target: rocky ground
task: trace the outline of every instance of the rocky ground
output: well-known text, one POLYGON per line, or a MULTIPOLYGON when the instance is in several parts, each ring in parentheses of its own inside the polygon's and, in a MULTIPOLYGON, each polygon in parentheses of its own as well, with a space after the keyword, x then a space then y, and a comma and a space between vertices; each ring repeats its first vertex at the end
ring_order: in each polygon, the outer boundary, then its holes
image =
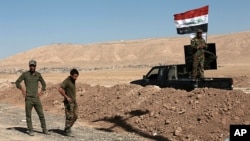
MULTIPOLYGON (((118 84, 108 87, 97 85, 92 85, 81 83, 77 83, 77 98, 79 106, 79 119, 76 124, 74 130, 76 135, 75 140, 144 140, 175 141, 219 141, 224 140, 229 137, 229 128, 230 124, 250 124, 250 105, 249 101, 250 97, 250 76, 237 76, 233 77, 235 90, 225 90, 205 88, 194 90, 190 92, 182 90, 178 90, 171 88, 160 88, 153 86, 142 87, 137 85, 123 84, 118 84), (85 128, 88 128, 94 134, 90 135, 85 133, 85 128), (97 136, 97 132, 101 134, 100 138, 93 139, 92 136, 97 136), (130 137, 124 138, 125 135, 130 137)), ((1 117, 4 115, 11 118, 0 118, 1 130, 1 134, 0 139, 5 139, 20 140, 14 136, 22 136, 25 141, 28 137, 27 134, 23 134, 27 125, 22 121, 25 119, 24 110, 24 100, 19 90, 16 89, 14 85, 9 82, 1 82, 0 89, 1 117), (13 111, 9 105, 16 106, 13 111)), ((54 140, 68 140, 57 132, 63 130, 64 117, 63 104, 62 106, 63 97, 57 92, 58 84, 48 83, 47 92, 41 98, 45 112, 48 116, 47 122, 53 133, 50 138, 54 140)), ((44 139, 45 137, 38 132, 36 139, 44 139)), ((37 120, 37 129, 39 132, 39 120, 37 120)), ((37 116, 33 110, 33 117, 37 116)))

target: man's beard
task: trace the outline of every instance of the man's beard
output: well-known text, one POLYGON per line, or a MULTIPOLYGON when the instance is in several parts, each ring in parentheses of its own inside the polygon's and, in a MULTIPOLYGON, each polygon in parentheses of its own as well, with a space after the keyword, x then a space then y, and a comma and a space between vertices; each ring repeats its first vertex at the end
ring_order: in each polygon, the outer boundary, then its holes
POLYGON ((30 69, 30 72, 33 73, 35 72, 35 69, 30 69))
POLYGON ((71 77, 71 80, 74 85, 76 80, 71 77))

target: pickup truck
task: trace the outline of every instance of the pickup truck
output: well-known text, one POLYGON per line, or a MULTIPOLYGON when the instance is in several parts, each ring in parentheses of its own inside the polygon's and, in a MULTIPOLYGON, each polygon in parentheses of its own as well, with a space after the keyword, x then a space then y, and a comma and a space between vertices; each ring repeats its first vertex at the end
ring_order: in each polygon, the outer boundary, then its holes
MULTIPOLYGON (((185 59, 185 64, 177 64, 169 65, 155 66, 145 75, 143 75, 143 78, 139 80, 135 80, 130 82, 132 84, 137 84, 142 86, 151 85, 156 85, 162 88, 169 87, 190 91, 196 88, 202 88, 206 87, 211 88, 217 88, 221 89, 232 90, 233 88, 233 79, 231 78, 203 78, 195 79, 191 78, 192 64, 192 54, 193 50, 191 46, 189 45, 185 45, 184 47, 185 59)), ((205 55, 205 57, 204 70, 208 70, 217 69, 217 59, 216 52, 215 43, 210 43, 209 42, 208 47, 205 51, 204 49, 205 55)))
POLYGON ((186 65, 184 64, 180 64, 178 65, 171 65, 155 66, 145 75, 143 75, 143 79, 131 81, 130 83, 133 84, 137 84, 143 86, 151 85, 155 85, 161 87, 161 88, 170 87, 177 89, 181 89, 185 90, 190 91, 196 88, 202 88, 206 87, 211 88, 217 88, 221 89, 232 90, 233 88, 233 79, 231 78, 208 78, 192 79, 190 76, 190 72, 186 71, 186 65))

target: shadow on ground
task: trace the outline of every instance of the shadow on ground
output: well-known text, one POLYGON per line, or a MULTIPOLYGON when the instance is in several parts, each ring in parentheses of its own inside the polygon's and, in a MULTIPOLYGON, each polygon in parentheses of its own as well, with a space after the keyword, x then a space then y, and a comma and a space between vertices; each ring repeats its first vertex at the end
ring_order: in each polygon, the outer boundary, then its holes
MULTIPOLYGON (((6 129, 9 130, 15 130, 25 134, 28 134, 28 129, 23 127, 10 127, 6 129)), ((44 134, 42 133, 44 132, 35 130, 33 131, 39 133, 44 134)))
POLYGON ((9 130, 16 130, 22 133, 27 134, 28 132, 27 133, 27 128, 21 127, 10 127, 6 129, 9 130))
POLYGON ((51 129, 47 131, 52 132, 60 135, 65 136, 64 130, 58 129, 51 129))
POLYGON ((126 118, 121 117, 123 116, 117 115, 113 117, 104 117, 104 118, 93 121, 94 122, 103 121, 107 122, 114 123, 114 125, 108 128, 95 128, 98 130, 109 132, 113 132, 113 130, 112 129, 118 126, 129 132, 135 133, 136 134, 145 138, 157 140, 155 141, 170 141, 170 140, 163 136, 154 136, 143 132, 138 129, 135 128, 126 122, 126 120, 135 116, 140 116, 149 113, 149 111, 148 110, 142 111, 144 110, 134 110, 124 114, 128 114, 131 116, 127 118, 126 118))

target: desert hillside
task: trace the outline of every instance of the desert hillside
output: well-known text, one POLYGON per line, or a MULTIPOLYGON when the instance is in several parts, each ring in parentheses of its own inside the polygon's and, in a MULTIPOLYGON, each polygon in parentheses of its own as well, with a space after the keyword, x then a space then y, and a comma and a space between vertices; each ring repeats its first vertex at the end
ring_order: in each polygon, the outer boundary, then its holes
POLYGON ((3 117, 0 118, 0 140, 29 140, 30 138, 26 133, 26 127, 24 111, 20 114, 20 109, 24 110, 24 99, 19 91, 13 83, 20 76, 19 69, 28 69, 28 60, 33 59, 38 60, 38 68, 44 71, 38 71, 42 73, 47 84, 46 92, 41 98, 45 113, 53 115, 53 117, 46 116, 46 118, 51 136, 45 136, 39 133, 41 131, 38 117, 34 114, 34 125, 36 131, 34 140, 40 141, 45 140, 57 141, 72 140, 72 138, 68 138, 62 135, 64 123, 61 118, 64 118, 64 113, 63 98, 58 91, 59 84, 68 76, 69 71, 67 67, 74 66, 84 68, 93 68, 97 67, 104 68, 108 67, 113 69, 100 69, 93 71, 81 71, 77 83, 77 100, 79 109, 77 124, 72 128, 75 135, 75 140, 132 140, 130 135, 137 136, 135 140, 152 141, 223 141, 229 138, 230 125, 241 124, 250 125, 250 105, 249 101, 250 95, 250 67, 249 63, 250 59, 249 55, 250 31, 246 32, 223 35, 211 35, 208 39, 208 43, 216 43, 217 47, 218 62, 219 68, 216 70, 211 70, 205 71, 205 77, 228 77, 233 79, 234 90, 226 90, 210 88, 199 88, 189 92, 182 90, 171 88, 160 88, 156 86, 148 86, 144 87, 128 83, 133 80, 141 79, 143 74, 147 73, 149 68, 140 68, 136 65, 144 66, 158 64, 184 63, 184 54, 183 45, 189 44, 189 37, 164 38, 139 40, 133 41, 124 41, 86 45, 62 44, 56 44, 40 47, 0 60, 0 112, 3 117), (120 133, 125 136, 120 137, 114 136, 113 133, 120 133), (11 108, 11 105, 17 106, 19 109, 11 108), (88 133, 85 127, 91 129, 88 133), (120 69, 121 66, 128 68, 120 69))
MULTIPOLYGON (((184 63, 184 52, 183 45, 188 45, 191 39, 187 36, 181 36, 183 37, 161 38, 155 38, 139 40, 123 41, 117 41, 104 43, 90 44, 54 44, 38 47, 0 60, 0 68, 11 68, 26 69, 27 62, 31 59, 35 59, 39 62, 39 67, 85 67, 89 68, 98 67, 126 66, 145 65, 165 64, 184 63)), ((208 35, 208 43, 216 43, 217 54, 218 58, 218 64, 239 65, 246 65, 250 60, 249 53, 250 55, 250 48, 248 47, 250 43, 250 31, 221 35, 208 35)))

